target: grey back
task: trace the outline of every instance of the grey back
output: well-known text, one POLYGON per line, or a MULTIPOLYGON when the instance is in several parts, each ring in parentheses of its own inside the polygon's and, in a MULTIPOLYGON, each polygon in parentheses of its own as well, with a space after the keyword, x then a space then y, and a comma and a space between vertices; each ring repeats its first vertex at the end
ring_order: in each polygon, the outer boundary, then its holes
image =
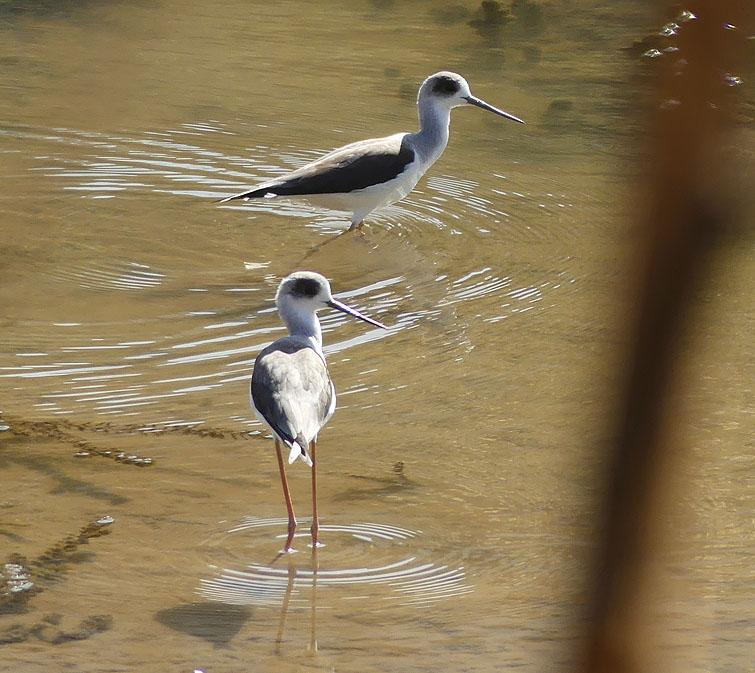
POLYGON ((313 347, 308 339, 295 336, 288 336, 277 340, 261 351, 256 359, 251 384, 251 395, 254 406, 274 432, 290 447, 294 441, 302 437, 308 442, 314 438, 331 415, 334 398, 334 391, 324 359, 313 347))

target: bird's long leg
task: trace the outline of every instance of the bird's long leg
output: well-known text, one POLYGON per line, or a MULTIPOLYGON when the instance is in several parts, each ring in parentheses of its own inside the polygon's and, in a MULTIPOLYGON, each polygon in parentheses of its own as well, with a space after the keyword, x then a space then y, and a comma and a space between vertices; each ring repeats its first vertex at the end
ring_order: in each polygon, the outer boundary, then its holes
POLYGON ((363 226, 364 220, 362 219, 363 220, 356 221, 352 221, 352 222, 348 230, 348 231, 352 231, 361 230, 363 226))
POLYGON ((317 506, 317 471, 316 448, 316 440, 310 441, 310 456, 312 463, 312 524, 311 528, 312 544, 313 548, 320 546, 318 538, 319 526, 319 522, 317 506))
POLYGON ((363 234, 360 223, 358 228, 355 229, 355 225, 353 225, 348 229, 341 232, 335 236, 328 239, 311 247, 296 265, 300 265, 313 255, 323 249, 327 245, 342 238, 342 237, 347 236, 350 232, 359 231, 360 234, 363 234))
POLYGON ((279 469, 285 499, 288 513, 288 536, 283 551, 285 553, 292 551, 292 542, 296 528, 297 523, 289 490, 279 440, 275 439, 275 444, 279 469))

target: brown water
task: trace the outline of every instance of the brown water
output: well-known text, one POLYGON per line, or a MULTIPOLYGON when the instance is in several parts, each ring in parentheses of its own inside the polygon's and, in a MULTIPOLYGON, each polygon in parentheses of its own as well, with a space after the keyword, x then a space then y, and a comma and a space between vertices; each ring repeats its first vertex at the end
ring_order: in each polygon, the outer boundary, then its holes
MULTIPOLYGON (((639 57, 622 49, 657 29, 659 17, 631 3, 555 3, 502 27, 486 22, 472 4, 375 2, 367 3, 37 3, 33 11, 0 4, 0 129, 2 229, 0 378, 2 386, 0 541, 0 578, 0 670, 129 671, 294 671, 555 670, 570 661, 582 620, 585 561, 591 551, 595 488, 617 383, 635 234, 627 172, 642 91, 632 77, 639 57), (328 313, 322 316, 327 355, 339 395, 339 409, 320 439, 320 504, 324 546, 314 560, 303 535, 298 553, 272 563, 286 527, 272 444, 248 407, 248 383, 255 354, 283 332, 271 303, 277 284, 310 250, 347 224, 342 216, 280 201, 220 209, 212 201, 354 139, 415 129, 415 87, 439 68, 463 72, 477 95, 528 120, 525 128, 473 110, 455 111, 447 153, 407 199, 370 218, 363 237, 344 236, 311 254, 305 265, 328 276, 339 296, 393 327, 385 333, 328 313)), ((751 672, 755 606, 752 363, 752 254, 742 248, 721 263, 715 286, 701 292, 703 311, 688 350, 683 498, 667 518, 672 531, 653 617, 663 621, 655 637, 670 655, 665 670, 751 672)), ((304 533, 309 512, 309 472, 298 464, 288 471, 304 533)))

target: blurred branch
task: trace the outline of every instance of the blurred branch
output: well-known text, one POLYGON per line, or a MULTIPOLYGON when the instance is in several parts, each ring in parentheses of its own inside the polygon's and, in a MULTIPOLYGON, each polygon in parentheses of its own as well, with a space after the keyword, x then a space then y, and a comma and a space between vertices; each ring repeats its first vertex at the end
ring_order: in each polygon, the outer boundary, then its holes
POLYGON ((643 582, 648 577, 654 528, 664 487, 669 484, 673 468, 669 446, 664 440, 674 388, 674 366, 696 288, 706 282, 710 261, 720 241, 725 222, 731 218, 721 186, 725 159, 720 152, 723 128, 731 116, 732 96, 724 81, 725 73, 735 73, 740 43, 726 24, 740 25, 745 19, 745 1, 696 2, 686 6, 697 18, 680 26, 677 52, 659 60, 662 70, 657 81, 658 105, 650 138, 647 205, 640 214, 645 239, 638 273, 637 302, 628 367, 604 505, 604 518, 593 577, 591 615, 582 669, 590 673, 633 673, 640 670, 643 650, 648 649, 636 630, 643 582))

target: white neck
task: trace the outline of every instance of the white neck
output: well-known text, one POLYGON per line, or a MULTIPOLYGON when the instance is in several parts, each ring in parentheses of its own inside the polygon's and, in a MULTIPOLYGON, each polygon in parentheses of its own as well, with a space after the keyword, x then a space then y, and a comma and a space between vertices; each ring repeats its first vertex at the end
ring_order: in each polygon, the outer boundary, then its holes
POLYGON ((322 354, 322 334, 320 324, 316 314, 310 307, 298 305, 285 301, 278 308, 279 313, 282 320, 288 329, 290 335, 308 339, 317 352, 322 354))
POLYGON ((431 164, 439 158, 448 143, 450 118, 450 108, 434 99, 421 99, 418 104, 418 111, 420 126, 419 131, 414 135, 417 148, 421 155, 424 163, 431 164))

